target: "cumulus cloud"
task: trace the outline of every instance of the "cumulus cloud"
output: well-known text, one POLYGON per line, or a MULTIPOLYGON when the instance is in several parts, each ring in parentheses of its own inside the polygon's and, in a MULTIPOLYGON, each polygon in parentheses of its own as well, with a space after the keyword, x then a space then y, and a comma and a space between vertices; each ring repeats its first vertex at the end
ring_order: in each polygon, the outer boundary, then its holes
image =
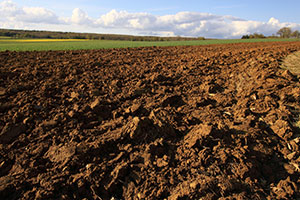
POLYGON ((98 19, 96 20, 96 24, 99 26, 110 28, 130 28, 140 30, 148 29, 151 25, 153 23, 155 23, 156 18, 157 17, 147 13, 130 13, 126 11, 119 11, 113 10, 103 15, 98 19))
POLYGON ((14 23, 24 23, 22 24, 31 23, 56 24, 60 24, 65 22, 59 18, 55 13, 47 9, 40 7, 20 7, 16 4, 10 0, 6 1, 4 1, 0 3, 0 21, 13 24, 14 23))
POLYGON ((88 31, 95 32, 118 33, 121 29, 123 33, 138 34, 142 35, 181 36, 191 36, 196 37, 201 36, 215 38, 239 38, 243 35, 247 34, 251 34, 255 32, 262 33, 266 35, 270 35, 277 32, 281 27, 290 27, 293 29, 300 29, 300 24, 294 23, 283 23, 272 16, 268 22, 246 20, 233 16, 222 16, 209 13, 189 12, 180 12, 170 15, 164 15, 160 16, 142 12, 136 13, 114 10, 102 15, 98 18, 92 18, 84 11, 79 8, 74 9, 71 16, 66 18, 59 17, 52 11, 45 8, 37 7, 20 7, 11 0, 5 0, 0 3, 0 27, 11 28, 26 28, 43 29, 40 27, 51 27, 56 30, 73 31, 85 32, 88 31))
POLYGON ((282 27, 287 26, 292 28, 299 29, 300 25, 293 23, 281 23, 276 19, 272 17, 268 22, 253 21, 249 21, 232 16, 221 16, 208 13, 186 12, 180 12, 173 15, 158 16, 146 13, 129 13, 125 11, 119 11, 113 10, 108 13, 100 17, 96 22, 98 26, 110 28, 125 28, 138 31, 137 32, 141 31, 145 34, 162 33, 167 33, 168 35, 197 36, 224 38, 237 38, 243 35, 257 32, 269 35, 273 34, 282 27))
POLYGON ((93 24, 93 20, 90 18, 86 12, 78 8, 75 8, 72 13, 72 15, 70 21, 72 23, 74 23, 80 25, 91 25, 93 24))
POLYGON ((36 7, 25 7, 21 10, 24 12, 19 15, 16 16, 16 19, 24 22, 35 23, 46 23, 51 24, 62 23, 62 22, 53 12, 48 10, 44 8, 36 7))
POLYGON ((11 17, 18 14, 20 11, 17 7, 17 5, 11 1, 4 1, 0 3, 0 16, 3 17, 11 17))

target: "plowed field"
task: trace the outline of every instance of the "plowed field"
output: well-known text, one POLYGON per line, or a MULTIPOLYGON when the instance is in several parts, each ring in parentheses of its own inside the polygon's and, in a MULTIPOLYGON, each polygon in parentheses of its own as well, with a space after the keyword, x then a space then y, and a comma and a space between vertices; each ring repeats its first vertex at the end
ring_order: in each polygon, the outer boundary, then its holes
POLYGON ((300 134, 299 127, 300 99, 300 77, 279 68, 281 60, 289 54, 300 50, 300 42, 280 42, 276 43, 254 43, 185 47, 155 47, 122 49, 37 52, 0 52, 0 199, 156 199, 293 199, 300 198, 300 134))

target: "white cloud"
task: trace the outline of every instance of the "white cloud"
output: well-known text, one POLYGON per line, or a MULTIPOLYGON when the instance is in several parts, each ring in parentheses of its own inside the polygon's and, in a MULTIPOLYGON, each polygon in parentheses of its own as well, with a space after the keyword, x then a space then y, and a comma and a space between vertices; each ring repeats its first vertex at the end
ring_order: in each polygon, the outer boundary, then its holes
POLYGON ((139 30, 147 29, 153 23, 155 23, 156 18, 157 17, 150 14, 144 13, 130 13, 126 11, 119 11, 113 10, 108 13, 104 15, 103 15, 98 19, 96 20, 96 24, 99 26, 110 28, 131 28, 139 30))
POLYGON ((274 33, 282 27, 287 26, 296 29, 300 28, 300 24, 284 23, 280 23, 276 18, 272 18, 267 22, 249 21, 232 16, 223 16, 206 13, 188 12, 182 12, 172 15, 157 16, 145 13, 129 13, 125 11, 120 11, 112 10, 112 11, 100 17, 97 21, 98 26, 110 28, 125 28, 137 31, 137 32, 141 31, 145 34, 152 34, 157 32, 162 33, 167 33, 168 35, 199 36, 223 38, 240 38, 242 35, 257 32, 269 35, 274 33))
POLYGON ((4 1, 0 3, 0 16, 3 17, 11 17, 16 15, 20 13, 20 10, 18 9, 16 4, 11 1, 4 1))
POLYGON ((92 19, 88 17, 87 13, 82 10, 78 8, 75 8, 72 13, 71 19, 70 22, 73 23, 80 25, 92 25, 93 23, 92 19))
POLYGON ((38 7, 20 7, 16 4, 10 0, 8 0, 0 3, 0 26, 7 27, 7 28, 11 27, 13 28, 17 27, 21 28, 26 26, 30 24, 61 24, 65 23, 63 20, 59 19, 59 17, 53 12, 44 8, 38 7))
POLYGON ((51 11, 44 8, 36 7, 24 7, 16 17, 16 21, 17 20, 30 23, 39 23, 56 24, 63 23, 56 15, 55 13, 51 11))
POLYGON ((52 11, 45 8, 37 7, 21 7, 10 0, 0 1, 0 27, 7 28, 16 28, 41 29, 86 32, 121 33, 149 35, 176 36, 176 35, 187 36, 192 36, 196 37, 201 36, 215 38, 239 38, 243 35, 247 34, 251 34, 255 32, 262 33, 266 35, 270 35, 277 32, 281 27, 290 27, 293 29, 300 29, 300 24, 294 23, 283 23, 272 16, 268 22, 246 20, 233 16, 224 16, 207 13, 191 12, 181 12, 171 15, 164 15, 160 16, 147 13, 132 13, 125 11, 112 10, 96 19, 89 17, 87 13, 79 8, 74 9, 71 16, 66 18, 59 17, 52 11))

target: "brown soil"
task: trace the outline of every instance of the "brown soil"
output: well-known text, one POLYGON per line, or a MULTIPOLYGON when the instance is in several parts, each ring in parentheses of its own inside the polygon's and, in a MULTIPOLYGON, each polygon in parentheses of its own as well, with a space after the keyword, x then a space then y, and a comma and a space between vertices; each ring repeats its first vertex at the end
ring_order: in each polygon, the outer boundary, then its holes
POLYGON ((289 54, 300 49, 300 42, 262 43, 182 47, 121 49, 82 51, 16 52, 0 52, 0 199, 186 199, 293 199, 300 198, 300 131, 294 124, 298 118, 300 105, 300 88, 299 78, 291 73, 280 69, 281 60, 289 54))

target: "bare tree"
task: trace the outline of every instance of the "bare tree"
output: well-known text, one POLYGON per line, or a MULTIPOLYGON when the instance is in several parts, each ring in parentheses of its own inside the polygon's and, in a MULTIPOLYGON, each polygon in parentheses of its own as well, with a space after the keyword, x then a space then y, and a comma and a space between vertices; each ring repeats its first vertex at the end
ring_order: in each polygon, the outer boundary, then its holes
POLYGON ((300 38, 300 32, 298 30, 294 31, 291 35, 291 37, 296 38, 300 38))
POLYGON ((291 28, 287 27, 284 27, 280 29, 277 33, 279 35, 281 36, 279 37, 286 38, 290 38, 292 33, 292 32, 291 28))

